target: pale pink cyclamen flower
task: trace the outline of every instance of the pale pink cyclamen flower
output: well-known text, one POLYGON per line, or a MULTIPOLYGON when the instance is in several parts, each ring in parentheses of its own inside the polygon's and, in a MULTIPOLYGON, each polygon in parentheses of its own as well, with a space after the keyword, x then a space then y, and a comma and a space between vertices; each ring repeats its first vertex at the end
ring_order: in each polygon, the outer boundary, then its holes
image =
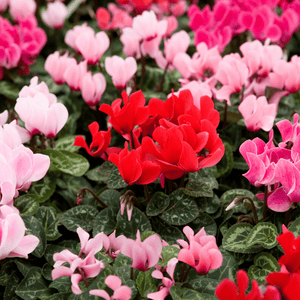
POLYGON ((233 53, 235 54, 226 55, 219 64, 218 71, 214 77, 224 85, 220 89, 216 91, 216 98, 221 101, 226 100, 229 106, 231 105, 230 100, 230 95, 234 93, 239 93, 242 89, 245 84, 248 78, 249 72, 248 68, 244 62, 242 62, 241 58, 238 53, 233 53))
POLYGON ((244 118, 247 129, 254 132, 260 130, 258 129, 262 129, 265 131, 270 131, 273 126, 277 111, 275 104, 269 104, 265 96, 263 96, 256 98, 253 94, 244 99, 238 108, 240 112, 244 118))
POLYGON ((59 55, 59 51, 55 51, 54 53, 49 55, 46 60, 45 63, 44 67, 45 69, 50 75, 55 82, 57 84, 61 84, 65 83, 65 80, 63 76, 67 68, 72 65, 77 67, 77 63, 75 58, 72 58, 68 57, 68 53, 66 53, 62 56, 59 55))
POLYGON ((47 155, 39 154, 35 154, 28 148, 22 145, 19 146, 12 149, 4 142, 0 140, 0 162, 1 166, 0 179, 1 204, 12 206, 13 204, 13 198, 18 197, 18 190, 24 191, 30 189, 31 182, 40 180, 45 176, 50 166, 50 160, 47 155))
POLYGON ((75 50, 77 52, 79 52, 79 50, 76 45, 76 40, 79 35, 87 33, 92 34, 94 34, 94 29, 86 25, 88 24, 85 23, 81 25, 77 25, 72 29, 67 31, 67 32, 64 39, 65 43, 75 50))
POLYGON ((8 118, 8 110, 5 110, 4 112, 0 114, 0 126, 2 126, 7 122, 8 118))
POLYGON ((15 212, 13 208, 6 205, 2 205, 4 206, 0 206, 0 229, 1 233, 0 244, 0 260, 9 257, 19 257, 28 258, 28 254, 32 252, 38 246, 39 240, 36 236, 32 235, 25 235, 26 228, 24 222, 19 214, 15 212))
POLYGON ((152 267, 156 265, 158 261, 162 251, 162 243, 160 237, 156 234, 147 237, 142 243, 139 230, 137 229, 136 240, 130 239, 129 238, 125 241, 123 243, 120 250, 121 253, 131 258, 132 258, 132 268, 135 268, 141 271, 145 271, 152 267))
POLYGON ((169 288, 175 285, 174 274, 175 268, 177 264, 178 260, 177 258, 173 258, 171 259, 170 259, 167 265, 166 271, 170 277, 171 278, 165 277, 164 277, 162 272, 158 270, 153 271, 151 276, 157 279, 162 279, 162 284, 164 285, 160 286, 160 287, 159 291, 153 293, 149 293, 147 294, 147 298, 157 300, 161 300, 165 299, 166 296, 169 295, 169 288))
POLYGON ((7 8, 9 4, 9 1, 11 0, 1 0, 0 3, 0 13, 6 12, 5 11, 7 8))
POLYGON ((132 27, 135 32, 140 36, 140 40, 142 41, 141 48, 142 53, 145 57, 147 54, 154 58, 156 53, 159 49, 159 45, 161 41, 162 37, 166 33, 167 29, 167 25, 168 25, 166 20, 158 21, 154 12, 152 11, 145 11, 140 15, 136 16, 133 20, 132 27))
POLYGON ((95 110, 97 105, 99 104, 101 97, 105 90, 106 86, 106 81, 104 77, 101 73, 97 73, 93 75, 92 76, 91 72, 87 72, 82 78, 81 87, 82 96, 84 100, 87 104, 90 107, 95 110))
POLYGON ((140 35, 135 32, 133 28, 129 27, 127 27, 122 30, 122 34, 120 38, 121 43, 122 41, 123 47, 123 51, 127 56, 131 56, 137 58, 135 59, 139 59, 141 57, 140 46, 139 41, 140 43, 140 35))
POLYGON ((60 29, 64 26, 65 19, 68 14, 68 10, 65 4, 57 0, 56 2, 50 3, 47 4, 47 9, 41 15, 43 21, 48 27, 56 29, 60 29))
POLYGON ((87 60, 88 64, 91 65, 97 64, 104 53, 105 53, 108 48, 110 43, 109 38, 105 32, 103 31, 99 32, 96 34, 93 32, 89 31, 85 31, 85 32, 78 35, 79 36, 75 38, 75 44, 77 51, 81 53, 84 59, 87 60))
POLYGON ((88 72, 87 69, 87 61, 85 60, 75 65, 73 64, 69 65, 65 71, 63 75, 63 77, 65 81, 70 87, 72 90, 76 91, 80 91, 83 77, 88 72))
POLYGON ((115 292, 113 294, 111 297, 105 290, 101 290, 93 289, 95 290, 90 290, 89 294, 101 297, 105 299, 106 300, 129 300, 131 297, 131 293, 132 293, 131 289, 127 286, 126 285, 122 285, 122 281, 121 280, 118 276, 114 275, 109 275, 105 280, 105 284, 111 289, 115 292))
POLYGON ((12 19, 15 21, 19 21, 17 20, 22 19, 30 15, 34 15, 36 8, 36 4, 34 0, 10 0, 9 5, 9 12, 12 17, 12 19))
POLYGON ((49 93, 47 85, 43 82, 37 85, 38 77, 32 78, 30 86, 24 87, 20 92, 15 106, 15 110, 25 124, 26 129, 30 131, 31 135, 37 134, 41 132, 49 138, 55 137, 65 124, 68 118, 68 112, 65 106, 61 103, 57 103, 56 95, 49 93))
POLYGON ((78 255, 76 255, 68 250, 64 250, 60 252, 53 255, 53 260, 55 261, 54 268, 52 271, 52 279, 54 280, 62 276, 67 276, 71 277, 72 286, 71 287, 73 294, 81 294, 81 290, 79 286, 79 282, 88 278, 96 277, 105 266, 103 263, 95 258, 95 254, 99 252, 103 247, 108 247, 108 240, 107 236, 103 233, 99 233, 93 238, 89 239, 89 234, 81 228, 77 228, 77 233, 79 237, 81 245, 81 249, 78 255), (65 262, 69 263, 70 267, 62 266, 65 262))
POLYGON ((116 237, 116 230, 115 230, 108 236, 109 242, 109 247, 107 248, 105 248, 108 255, 113 258, 116 258, 123 244, 127 239, 128 238, 123 235, 120 235, 116 237))
POLYGON ((167 29, 165 34, 164 37, 168 37, 176 30, 178 26, 178 22, 176 17, 174 16, 169 16, 164 19, 167 21, 167 29))
POLYGON ((121 90, 126 88, 126 84, 136 72, 137 70, 137 65, 136 61, 133 57, 129 57, 124 60, 123 58, 116 56, 112 56, 114 57, 107 57, 105 61, 105 68, 108 74, 112 76, 112 81, 116 88, 121 90))
POLYGON ((191 266, 196 270, 198 274, 203 275, 207 274, 211 270, 217 269, 222 265, 223 259, 222 254, 218 248, 215 237, 211 235, 207 235, 203 227, 195 236, 193 230, 189 226, 185 226, 183 229, 184 234, 188 237, 189 243, 180 239, 176 241, 184 248, 179 251, 178 256, 178 260, 183 262, 191 266))
POLYGON ((173 61, 176 56, 180 53, 185 53, 187 50, 189 46, 190 40, 190 38, 186 31, 182 30, 182 31, 176 33, 172 35, 169 39, 165 41, 164 52, 165 56, 164 58, 162 54, 159 50, 155 58, 157 63, 160 68, 165 69, 168 65, 170 70, 173 70, 173 61))

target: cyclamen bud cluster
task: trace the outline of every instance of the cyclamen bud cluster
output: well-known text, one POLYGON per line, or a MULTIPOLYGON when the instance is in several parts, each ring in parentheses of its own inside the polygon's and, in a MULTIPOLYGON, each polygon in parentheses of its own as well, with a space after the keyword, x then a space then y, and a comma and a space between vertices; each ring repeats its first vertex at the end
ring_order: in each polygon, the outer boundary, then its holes
MULTIPOLYGON (((106 266, 100 261, 95 258, 95 254, 104 248, 104 254, 111 256, 114 260, 120 252, 132 259, 131 267, 142 271, 146 271, 155 266, 157 270, 152 272, 152 276, 163 281, 163 285, 157 292, 148 294, 147 297, 151 299, 164 299, 169 293, 169 288, 175 284, 174 276, 174 272, 177 262, 181 261, 196 269, 197 273, 201 275, 205 275, 211 270, 219 268, 222 265, 223 259, 222 255, 217 246, 215 236, 207 235, 203 227, 195 236, 193 231, 190 227, 186 226, 183 230, 189 240, 190 244, 182 240, 178 240, 178 243, 183 246, 178 255, 178 259, 174 257, 168 263, 166 271, 170 275, 171 280, 163 276, 163 272, 158 270, 161 268, 157 264, 161 258, 161 253, 164 245, 169 245, 156 234, 151 235, 142 241, 139 230, 137 232, 135 241, 122 235, 115 237, 115 230, 111 235, 107 236, 102 232, 97 234, 94 238, 89 239, 89 234, 80 227, 77 230, 81 245, 81 249, 78 256, 67 249, 53 255, 55 263, 52 275, 53 280, 62 276, 71 276, 72 288, 73 293, 78 294, 82 292, 78 284, 82 281, 86 282, 86 278, 96 277, 106 266), (63 266, 66 262, 70 266, 63 266)), ((114 291, 114 296, 110 298, 106 291, 102 290, 91 290, 90 294, 99 296, 108 299, 130 299, 131 293, 131 289, 126 286, 122 286, 122 282, 120 278, 116 276, 108 276, 104 282, 114 291), (121 297, 122 290, 125 294, 121 297), (117 280, 113 285, 113 279, 117 280)))
POLYGON ((189 90, 182 90, 178 96, 172 94, 165 102, 159 99, 150 99, 148 106, 145 106, 145 99, 141 91, 135 92, 128 97, 127 92, 122 92, 123 99, 116 99, 111 106, 102 103, 100 110, 110 116, 109 122, 117 132, 130 142, 130 151, 126 141, 124 149, 110 148, 110 129, 107 133, 99 130, 99 126, 93 123, 89 126, 93 137, 92 143, 89 148, 82 137, 77 137, 74 144, 85 148, 90 155, 112 161, 117 166, 125 182, 129 184, 147 184, 153 182, 160 176, 163 184, 165 177, 169 179, 176 179, 189 172, 194 172, 202 168, 215 165, 222 157, 224 153, 224 146, 216 131, 219 121, 219 114, 214 108, 213 100, 206 96, 198 100, 198 107, 194 104, 194 100, 189 90))
MULTIPOLYGON (((240 147, 240 152, 249 166, 249 171, 244 176, 249 180, 251 184, 258 187, 263 185, 268 187, 267 202, 268 207, 274 211, 281 212, 288 211, 294 202, 299 202, 300 170, 299 171, 300 153, 300 135, 298 119, 298 114, 295 114, 293 118, 294 124, 287 120, 282 120, 276 124, 282 136, 282 141, 276 148, 273 142, 273 130, 271 130, 268 144, 257 138, 245 141, 240 147)), ((264 199, 264 194, 256 194, 259 199, 264 199)))

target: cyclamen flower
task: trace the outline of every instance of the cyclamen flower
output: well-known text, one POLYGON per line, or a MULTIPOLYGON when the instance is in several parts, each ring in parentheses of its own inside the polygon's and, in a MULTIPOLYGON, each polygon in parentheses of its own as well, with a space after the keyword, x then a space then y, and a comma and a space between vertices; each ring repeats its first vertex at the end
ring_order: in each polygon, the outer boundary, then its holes
POLYGON ((171 278, 165 277, 164 277, 162 272, 158 270, 153 271, 151 276, 157 279, 162 279, 162 284, 164 285, 160 287, 159 291, 153 293, 149 293, 147 294, 147 298, 156 300, 160 300, 165 299, 166 296, 169 295, 169 291, 170 287, 175 285, 174 274, 175 268, 177 264, 178 260, 177 258, 174 258, 170 259, 167 265, 166 271, 170 277, 171 278))
MULTIPOLYGON (((274 287, 268 286, 263 296, 261 293, 259 287, 256 280, 252 280, 252 287, 250 292, 245 295, 247 287, 248 289, 249 279, 247 273, 243 270, 239 270, 237 273, 237 286, 233 281, 229 279, 225 279, 216 287, 215 294, 218 299, 223 300, 246 300, 250 299, 261 300, 280 300, 281 298, 279 291, 274 287)), ((291 298, 288 299, 292 300, 291 298)))
POLYGON ((90 290, 89 294, 104 298, 106 300, 129 300, 131 297, 131 293, 132 293, 131 289, 127 286, 126 285, 122 285, 122 281, 121 280, 118 276, 114 275, 110 275, 105 279, 105 283, 108 287, 114 291, 113 295, 110 297, 108 293, 104 290, 90 290))
POLYGON ((68 250, 64 250, 59 253, 55 253, 53 256, 53 260, 55 261, 54 268, 52 271, 52 279, 54 280, 62 276, 67 276, 71 277, 72 286, 71 287, 74 294, 81 294, 81 290, 79 286, 79 282, 88 278, 96 277, 105 266, 103 263, 95 258, 95 254, 101 250, 103 246, 108 247, 109 243, 108 239, 106 235, 102 233, 98 233, 95 237, 89 240, 89 234, 81 228, 79 227, 77 231, 81 244, 81 249, 79 255, 75 255, 75 254, 68 250), (63 266, 65 262, 69 263, 69 267, 63 266))
POLYGON ((68 112, 65 106, 61 103, 57 103, 57 99, 56 96, 50 93, 45 83, 37 84, 38 78, 34 76, 29 87, 25 87, 20 91, 15 108, 20 117, 25 124, 26 129, 30 131, 31 135, 37 134, 41 132, 49 138, 55 137, 65 124, 68 118, 68 112))
POLYGON ((34 15, 36 8, 36 4, 34 0, 10 0, 9 5, 9 12, 12 17, 14 21, 18 21, 18 20, 23 18, 29 15, 34 15))
POLYGON ((275 119, 277 111, 275 104, 269 104, 265 96, 260 97, 256 98, 253 94, 244 99, 238 108, 244 118, 247 129, 254 132, 260 130, 258 129, 262 129, 265 131, 270 131, 273 126, 273 123, 275 119))
POLYGON ((64 4, 57 0, 56 2, 50 3, 47 4, 47 9, 41 15, 43 22, 49 27, 56 29, 60 29, 64 26, 65 19, 68 14, 68 10, 65 4, 64 4))
POLYGON ((68 85, 69 85, 72 90, 76 91, 80 91, 83 78, 87 73, 87 61, 85 60, 78 64, 74 64, 68 65, 68 66, 63 74, 63 78, 68 85))
POLYGON ((126 85, 136 72, 137 70, 137 65, 136 61, 133 57, 129 57, 124 60, 123 58, 116 56, 112 56, 114 57, 107 57, 105 61, 105 68, 107 72, 112 78, 113 83, 117 89, 122 90, 126 88, 126 85))
POLYGON ((32 235, 25 235, 26 228, 24 222, 19 214, 15 212, 13 208, 3 204, 0 208, 0 229, 1 233, 0 244, 0 260, 9 257, 21 257, 28 258, 28 254, 32 252, 38 246, 39 240, 36 236, 32 235))
POLYGON ((196 270, 198 274, 203 275, 207 274, 211 270, 219 268, 222 264, 223 260, 223 257, 217 246, 215 237, 211 235, 207 235, 203 227, 195 236, 193 230, 189 226, 185 226, 183 229, 184 234, 186 235, 189 241, 189 244, 183 240, 177 240, 177 242, 184 248, 179 251, 178 256, 178 260, 183 262, 191 266, 196 270))
POLYGON ((121 253, 131 258, 132 258, 132 268, 135 268, 141 271, 145 271, 156 265, 158 261, 161 254, 162 248, 162 243, 158 235, 154 234, 148 237, 143 241, 141 241, 140 233, 137 229, 136 240, 130 239, 129 238, 125 241, 123 243, 120 250, 121 253))

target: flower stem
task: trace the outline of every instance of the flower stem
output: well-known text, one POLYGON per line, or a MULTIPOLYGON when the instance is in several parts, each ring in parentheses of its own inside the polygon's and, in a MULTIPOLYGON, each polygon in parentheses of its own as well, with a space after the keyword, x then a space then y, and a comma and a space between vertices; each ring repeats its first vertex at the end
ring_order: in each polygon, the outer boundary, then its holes
POLYGON ((182 270, 180 275, 179 282, 184 282, 181 280, 183 280, 185 268, 186 268, 186 263, 184 263, 183 266, 182 270))
POLYGON ((225 104, 224 102, 224 108, 223 123, 223 128, 227 127, 226 126, 227 120, 227 118, 228 104, 226 100, 224 100, 225 104))
POLYGON ((164 72, 162 76, 161 81, 157 90, 159 92, 161 92, 163 90, 163 86, 164 82, 168 67, 169 67, 170 63, 171 62, 168 62, 164 70, 164 72))
POLYGON ((291 209, 290 209, 286 211, 285 216, 285 226, 288 227, 289 222, 291 215, 291 209))
POLYGON ((80 274, 87 288, 89 287, 89 285, 86 278, 84 271, 80 268, 78 268, 80 274))
POLYGON ((82 187, 84 188, 79 189, 77 193, 77 197, 82 198, 85 196, 86 192, 85 192, 86 190, 89 191, 100 204, 103 208, 107 208, 108 206, 103 202, 102 201, 91 189, 87 187, 82 187))
POLYGON ((189 267, 186 272, 183 278, 182 277, 182 282, 186 282, 185 281, 187 278, 187 276, 192 267, 193 266, 189 266, 189 267))
POLYGON ((143 185, 146 198, 147 202, 150 203, 151 199, 148 187, 147 185, 143 185))
POLYGON ((135 149, 134 138, 134 136, 133 131, 130 131, 130 143, 131 149, 135 149))
POLYGON ((267 204, 268 192, 268 185, 265 185, 264 188, 264 197, 263 212, 263 217, 264 219, 267 218, 267 212, 268 208, 267 204))

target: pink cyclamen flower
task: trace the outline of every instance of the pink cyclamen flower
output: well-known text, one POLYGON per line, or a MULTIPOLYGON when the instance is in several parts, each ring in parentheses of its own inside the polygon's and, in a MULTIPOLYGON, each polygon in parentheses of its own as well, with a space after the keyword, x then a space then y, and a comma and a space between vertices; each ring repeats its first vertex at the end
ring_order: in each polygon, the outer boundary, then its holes
POLYGON ((53 260, 55 261, 54 268, 52 271, 52 279, 54 280, 62 276, 67 276, 71 277, 72 286, 71 287, 74 294, 81 294, 81 290, 79 286, 79 282, 88 278, 96 277, 105 266, 103 263, 95 258, 95 254, 99 252, 103 247, 108 247, 109 242, 107 236, 103 233, 99 233, 93 238, 89 240, 89 234, 81 228, 79 227, 77 231, 81 244, 81 249, 78 255, 75 254, 68 250, 64 250, 59 253, 55 253, 53 256, 53 260), (65 262, 69 263, 69 267, 63 266, 65 262))
POLYGON ((183 247, 178 254, 178 260, 183 262, 191 266, 196 270, 198 274, 203 275, 207 274, 211 270, 219 268, 222 264, 223 260, 222 254, 218 248, 215 237, 211 235, 207 235, 203 227, 195 236, 193 230, 188 226, 184 226, 183 231, 189 240, 189 244, 183 240, 177 240, 178 243, 183 247))
POLYGON ((64 39, 65 43, 75 50, 75 51, 80 52, 76 45, 76 41, 77 37, 84 33, 93 34, 94 34, 94 29, 86 25, 88 24, 85 23, 81 25, 77 25, 72 29, 67 31, 67 32, 64 39))
POLYGON ((72 65, 77 67, 77 63, 75 59, 76 58, 72 58, 68 57, 68 53, 66 53, 62 56, 59 55, 59 50, 48 56, 45 62, 45 69, 50 75, 55 82, 57 84, 61 84, 65 83, 65 80, 63 76, 67 68, 72 65))
POLYGON ((47 87, 44 82, 45 88, 41 92, 36 88, 42 84, 37 85, 38 78, 36 77, 31 80, 31 85, 26 89, 22 89, 19 94, 19 97, 15 106, 15 109, 24 123, 27 130, 29 130, 32 135, 37 134, 41 132, 49 138, 55 137, 65 124, 68 118, 68 112, 65 106, 61 103, 57 103, 57 99, 56 96, 50 93, 47 87))
POLYGON ((141 271, 145 271, 152 267, 156 265, 158 261, 161 254, 162 249, 162 245, 160 237, 156 233, 148 237, 143 241, 141 241, 140 233, 137 229, 136 240, 130 239, 129 238, 125 241, 123 243, 120 250, 121 253, 131 258, 132 258, 132 268, 135 268, 141 271))
POLYGON ((106 86, 106 81, 104 77, 101 73, 97 73, 93 75, 92 76, 91 72, 87 72, 82 78, 81 87, 82 96, 84 100, 87 104, 90 107, 95 110, 100 101, 101 97, 105 90, 106 86))
POLYGON ((114 275, 109 275, 105 280, 105 284, 111 289, 114 291, 113 295, 111 296, 104 290, 90 290, 90 294, 104 298, 106 300, 129 300, 131 297, 131 293, 132 293, 131 289, 127 286, 126 285, 122 285, 122 281, 121 280, 118 276, 114 275))
POLYGON ((96 34, 94 32, 90 31, 86 31, 76 37, 75 40, 76 49, 82 54, 83 58, 87 61, 89 65, 95 65, 106 51, 108 49, 110 42, 108 37, 106 33, 103 31, 96 34))
POLYGON ((68 14, 68 10, 65 4, 57 0, 56 2, 50 3, 47 4, 47 9, 41 15, 43 22, 49 27, 56 29, 60 29, 64 26, 65 19, 68 14))
POLYGON ((68 66, 63 75, 63 78, 68 85, 69 85, 71 89, 75 91, 79 91, 80 90, 83 76, 88 72, 87 69, 87 61, 85 60, 76 65, 72 64, 68 66))
POLYGON ((240 92, 247 79, 248 79, 249 71, 245 63, 241 59, 240 55, 236 53, 234 54, 226 55, 219 64, 218 70, 215 76, 215 78, 223 84, 222 88, 216 91, 216 98, 221 101, 225 99, 228 103, 228 105, 231 105, 230 100, 230 96, 231 94, 240 92))
POLYGON ((6 12, 5 11, 7 8, 9 4, 9 0, 2 0, 0 3, 0 13, 6 12))
POLYGON ((21 257, 28 258, 28 254, 32 252, 37 246, 39 242, 39 240, 36 236, 32 235, 25 235, 26 228, 24 222, 19 214, 15 212, 13 208, 6 205, 0 206, 0 228, 1 232, 0 245, 0 260, 9 257, 21 257))
POLYGON ((121 43, 122 41, 123 47, 123 52, 128 56, 133 56, 137 59, 139 59, 141 57, 140 48, 139 41, 140 43, 140 35, 135 32, 131 27, 127 27, 122 30, 122 34, 120 38, 121 43))
POLYGON ((273 126, 277 111, 275 104, 269 104, 265 96, 260 97, 256 98, 253 94, 244 99, 238 108, 244 118, 247 129, 254 132, 260 130, 258 129, 262 129, 265 131, 270 131, 273 126))
POLYGON ((169 288, 175 285, 174 274, 175 268, 177 264, 178 260, 177 258, 174 258, 170 259, 167 265, 166 271, 170 277, 171 278, 165 277, 164 277, 162 272, 158 270, 153 271, 151 276, 157 279, 162 279, 162 284, 164 285, 160 287, 159 291, 153 293, 149 293, 147 294, 147 298, 157 300, 161 300, 165 299, 166 296, 169 295, 169 288))
POLYGON ((121 90, 126 88, 126 85, 128 82, 136 72, 137 70, 137 65, 136 61, 133 57, 129 57, 124 60, 123 58, 116 56, 112 56, 114 57, 107 57, 105 61, 105 67, 107 72, 112 78, 113 84, 114 84, 116 88, 121 90))
POLYGON ((17 20, 22 19, 29 15, 34 15, 36 8, 36 4, 34 0, 10 0, 9 6, 9 12, 12 17, 14 21, 19 21, 17 20))

